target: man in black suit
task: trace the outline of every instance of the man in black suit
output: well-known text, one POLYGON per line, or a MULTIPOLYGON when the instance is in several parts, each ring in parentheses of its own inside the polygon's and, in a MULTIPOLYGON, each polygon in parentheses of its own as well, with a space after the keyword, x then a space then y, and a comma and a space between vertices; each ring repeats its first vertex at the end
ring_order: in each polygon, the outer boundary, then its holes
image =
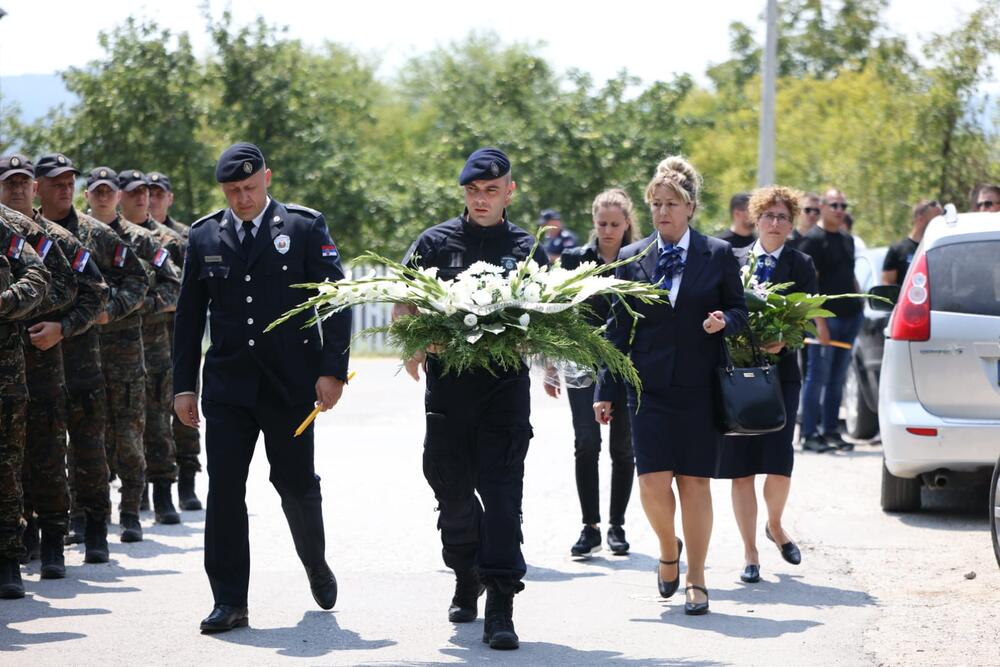
POLYGON ((347 310, 305 330, 301 327, 311 314, 306 312, 265 334, 267 325, 310 296, 310 292, 290 287, 296 283, 334 281, 343 278, 338 252, 321 213, 298 205, 278 203, 267 195, 271 174, 258 147, 244 142, 228 147, 219 159, 215 175, 230 206, 198 220, 191 227, 175 323, 174 356, 175 411, 185 424, 198 427, 197 378, 207 311, 210 315, 211 345, 205 357, 202 381, 202 408, 205 413, 209 484, 205 537, 205 567, 214 593, 215 609, 201 624, 202 632, 220 632, 247 625, 247 597, 250 562, 245 494, 248 469, 258 435, 263 431, 271 481, 280 495, 298 555, 305 567, 315 601, 324 609, 333 608, 337 593, 336 579, 325 561, 325 546, 319 478, 313 470, 313 427, 293 441, 294 428, 310 413, 314 401, 327 411, 339 401, 346 381, 352 315, 347 310))

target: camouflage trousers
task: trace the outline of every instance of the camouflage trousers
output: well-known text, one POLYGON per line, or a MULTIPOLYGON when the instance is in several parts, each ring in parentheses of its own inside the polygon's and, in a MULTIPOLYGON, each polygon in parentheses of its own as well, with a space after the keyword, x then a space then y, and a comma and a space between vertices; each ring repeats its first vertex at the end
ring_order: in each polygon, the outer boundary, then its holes
POLYGON ((169 316, 164 314, 156 314, 143 318, 142 339, 146 371, 145 384, 145 425, 143 435, 147 480, 176 482, 177 478, 177 468, 176 451, 171 423, 173 411, 173 392, 169 316))
POLYGON ((64 534, 68 526, 69 498, 66 463, 67 449, 66 431, 67 413, 62 350, 59 344, 45 351, 39 350, 27 341, 23 345, 29 398, 27 417, 27 437, 22 476, 26 517, 37 514, 40 526, 47 531, 64 534))
POLYGON ((107 400, 107 416, 105 438, 109 462, 113 462, 112 470, 121 480, 120 511, 138 515, 141 497, 145 486, 145 456, 143 448, 143 434, 145 426, 145 369, 140 320, 138 316, 131 316, 124 321, 114 323, 112 330, 104 329, 100 333, 101 361, 105 377, 107 400))
POLYGON ((107 407, 105 383, 101 365, 99 335, 96 329, 92 328, 62 342, 63 363, 67 389, 68 475, 73 515, 86 513, 95 518, 103 518, 110 514, 110 475, 105 443, 105 435, 107 407))
POLYGON ((27 393, 24 360, 20 337, 14 325, 4 324, 0 326, 0 558, 19 558, 22 554, 21 534, 23 530, 23 495, 21 479, 26 433, 27 393))
MULTIPOLYGON (((200 452, 200 437, 198 429, 187 426, 172 412, 172 396, 171 403, 173 437, 175 442, 177 462, 181 477, 192 477, 202 470, 199 458, 200 452)), ((171 351, 173 340, 173 313, 168 325, 170 331, 171 351)))

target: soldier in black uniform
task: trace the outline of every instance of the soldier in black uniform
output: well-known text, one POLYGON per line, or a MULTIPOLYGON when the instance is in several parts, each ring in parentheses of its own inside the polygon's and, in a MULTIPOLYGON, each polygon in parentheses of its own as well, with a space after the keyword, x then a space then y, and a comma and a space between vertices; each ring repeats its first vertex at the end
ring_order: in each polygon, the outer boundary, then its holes
POLYGON ((263 329, 285 312, 312 295, 290 285, 343 278, 338 249, 330 237, 323 214, 304 207, 279 203, 267 195, 271 174, 258 147, 243 142, 225 149, 217 164, 216 177, 230 206, 197 221, 191 226, 175 323, 173 372, 176 414, 189 426, 198 426, 197 382, 206 312, 210 312, 211 345, 205 357, 201 387, 206 423, 206 446, 209 481, 205 535, 205 564, 216 606, 201 625, 202 632, 219 632, 246 625, 250 560, 245 499, 247 473, 258 436, 263 431, 271 481, 280 495, 298 555, 305 567, 315 601, 325 610, 334 607, 337 591, 336 580, 326 562, 320 479, 314 472, 312 426, 293 442, 293 432, 318 402, 325 411, 338 402, 346 382, 352 317, 349 310, 303 330, 310 313, 304 313, 266 334, 263 329))
MULTIPOLYGON (((526 565, 521 550, 521 510, 524 462, 532 432, 530 422, 529 379, 526 366, 510 372, 497 369, 445 375, 434 353, 409 360, 405 365, 412 378, 419 380, 418 366, 423 363, 427 380, 424 473, 439 503, 439 521, 445 564, 456 572, 456 589, 448 614, 451 622, 472 622, 477 616, 477 601, 485 586, 487 593, 483 641, 496 649, 516 649, 519 642, 512 623, 513 596, 522 589, 526 565)), ((474 262, 483 261, 512 270, 517 262, 528 257, 535 241, 532 235, 509 222, 505 213, 516 185, 511 178, 509 158, 497 148, 483 148, 470 155, 458 181, 465 188, 466 210, 462 215, 425 230, 409 249, 403 262, 420 267, 438 267, 440 278, 451 279, 474 262)), ((416 312, 408 306, 397 306, 393 315, 397 317, 416 312)), ((532 257, 542 266, 549 262, 540 247, 532 257)))

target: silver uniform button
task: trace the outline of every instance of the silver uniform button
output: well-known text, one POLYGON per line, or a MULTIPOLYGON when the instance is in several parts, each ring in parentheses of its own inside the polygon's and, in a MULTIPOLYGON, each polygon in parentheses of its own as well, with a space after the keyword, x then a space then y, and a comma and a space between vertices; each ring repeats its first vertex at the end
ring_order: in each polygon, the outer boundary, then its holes
POLYGON ((283 265, 282 268, 283 271, 287 271, 287 265, 283 265))
POLYGON ((244 278, 245 282, 250 282, 251 280, 251 276, 246 274, 244 278))
POLYGON ((247 296, 246 298, 246 302, 248 303, 252 303, 253 299, 253 297, 251 296, 247 296))
POLYGON ((248 318, 247 320, 247 324, 250 325, 252 325, 254 322, 253 318, 248 318))
POLYGON ((255 341, 253 339, 249 339, 248 344, 248 345, 252 347, 255 345, 255 341))
POLYGON ((308 339, 304 339, 303 342, 304 344, 308 344, 309 340, 308 339))

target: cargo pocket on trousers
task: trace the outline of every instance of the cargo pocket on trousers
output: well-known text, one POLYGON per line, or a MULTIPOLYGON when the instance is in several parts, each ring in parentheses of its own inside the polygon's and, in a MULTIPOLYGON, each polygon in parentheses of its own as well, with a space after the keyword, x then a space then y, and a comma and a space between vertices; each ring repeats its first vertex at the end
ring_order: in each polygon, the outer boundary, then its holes
POLYGON ((447 453, 451 448, 451 436, 448 431, 447 417, 443 413, 426 412, 426 428, 423 457, 423 470, 425 478, 434 491, 436 496, 440 497, 441 492, 448 487, 450 475, 447 474, 447 453))

